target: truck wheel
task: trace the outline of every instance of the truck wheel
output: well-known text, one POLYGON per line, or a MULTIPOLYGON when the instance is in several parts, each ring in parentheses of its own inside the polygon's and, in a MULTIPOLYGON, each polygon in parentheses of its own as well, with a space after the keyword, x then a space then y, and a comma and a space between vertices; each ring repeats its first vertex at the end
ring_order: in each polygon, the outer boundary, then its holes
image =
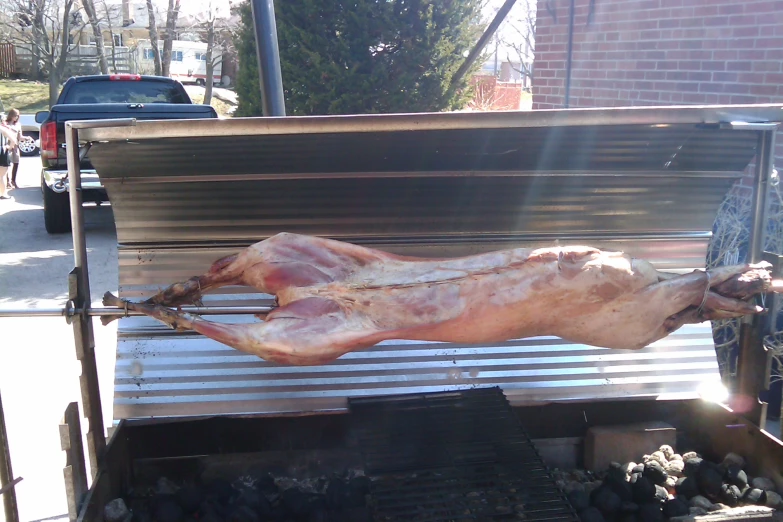
POLYGON ((44 183, 43 187, 44 218, 46 231, 51 234, 71 232, 71 222, 69 196, 67 192, 61 193, 56 193, 44 183))

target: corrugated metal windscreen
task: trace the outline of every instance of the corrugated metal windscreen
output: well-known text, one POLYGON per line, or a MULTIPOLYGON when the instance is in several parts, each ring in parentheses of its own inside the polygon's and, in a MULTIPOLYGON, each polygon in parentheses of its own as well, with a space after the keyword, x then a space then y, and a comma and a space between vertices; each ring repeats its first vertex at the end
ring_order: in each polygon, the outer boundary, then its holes
MULTIPOLYGON (((499 116, 494 128, 484 115, 467 114, 372 117, 364 128, 348 117, 346 127, 322 125, 323 119, 210 121, 184 123, 144 122, 129 130, 130 139, 118 139, 122 129, 93 129, 83 134, 96 141, 89 154, 108 190, 117 222, 121 295, 141 299, 171 283, 204 272, 213 260, 282 231, 321 235, 409 255, 456 256, 509 247, 577 243, 622 250, 650 260, 659 268, 681 270, 703 267, 711 229, 720 200, 755 154, 756 133, 702 124, 704 111, 688 123, 677 109, 659 110, 640 120, 636 111, 608 111, 587 126, 563 111, 554 124, 533 112, 499 116), (383 129, 387 121, 404 122, 406 130, 383 129)), ((289 367, 271 364, 196 335, 176 333, 147 318, 126 318, 120 323, 115 386, 115 418, 344 410, 348 396, 447 390, 472 386, 501 386, 512 402, 692 394, 703 382, 719 379, 709 324, 689 326, 639 352, 590 348, 553 338, 537 338, 482 346, 396 341, 347 355, 332 364, 315 367, 289 367)), ((231 288, 207 296, 211 305, 268 302, 270 297, 231 288)), ((223 317, 226 322, 256 321, 251 317, 223 317)), ((774 110, 749 111, 759 119, 774 110)))

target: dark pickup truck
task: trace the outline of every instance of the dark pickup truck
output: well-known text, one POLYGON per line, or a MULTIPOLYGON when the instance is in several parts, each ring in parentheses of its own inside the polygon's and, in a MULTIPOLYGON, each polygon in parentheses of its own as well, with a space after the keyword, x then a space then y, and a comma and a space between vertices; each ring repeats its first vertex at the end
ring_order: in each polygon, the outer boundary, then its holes
MULTIPOLYGON (((41 124, 40 137, 42 172, 41 184, 43 195, 45 228, 50 233, 62 233, 71 231, 71 226, 65 143, 65 122, 73 120, 88 120, 126 118, 142 120, 189 119, 218 118, 217 114, 212 106, 193 104, 181 83, 171 78, 130 74, 115 74, 74 77, 69 79, 62 88, 56 104, 48 111, 42 111, 36 114, 36 121, 41 124)), ((83 201, 99 204, 108 201, 107 194, 90 162, 88 154, 83 156, 81 163, 83 201)))

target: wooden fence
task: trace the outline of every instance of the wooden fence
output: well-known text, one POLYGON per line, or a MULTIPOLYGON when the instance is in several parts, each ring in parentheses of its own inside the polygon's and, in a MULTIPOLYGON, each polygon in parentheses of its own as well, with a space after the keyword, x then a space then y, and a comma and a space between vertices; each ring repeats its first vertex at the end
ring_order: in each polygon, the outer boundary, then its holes
MULTIPOLYGON (((69 52, 66 62, 65 77, 80 75, 99 74, 100 70, 98 63, 97 47, 90 45, 77 45, 69 52)), ((13 71, 5 76, 5 68, 4 50, 0 47, 0 73, 3 77, 19 77, 30 76, 33 71, 33 54, 31 48, 25 45, 3 44, 11 47, 11 52, 15 55, 13 61, 13 71)), ((105 52, 110 72, 125 73, 135 72, 137 68, 135 54, 135 50, 128 47, 116 47, 113 54, 111 46, 105 46, 105 52)))

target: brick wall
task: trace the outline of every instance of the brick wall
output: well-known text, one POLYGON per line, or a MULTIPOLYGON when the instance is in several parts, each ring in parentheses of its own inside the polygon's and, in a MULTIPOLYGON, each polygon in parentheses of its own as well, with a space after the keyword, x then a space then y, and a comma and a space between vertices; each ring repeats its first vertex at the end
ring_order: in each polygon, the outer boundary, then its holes
MULTIPOLYGON (((591 0, 575 0, 570 107, 604 107, 654 105, 783 103, 783 0, 595 0, 591 21, 587 24, 591 0)), ((538 0, 533 91, 533 109, 562 108, 564 103, 569 16, 569 0, 538 0)), ((747 175, 735 186, 721 210, 714 232, 726 245, 738 240, 740 252, 747 248, 747 231, 734 225, 749 218, 747 208, 750 180, 750 168, 747 175), (729 226, 719 220, 721 213, 735 215, 729 226)), ((772 191, 767 249, 780 252, 783 248, 779 231, 783 225, 783 205, 779 191, 772 191)), ((724 377, 733 370, 736 357, 735 331, 722 337, 718 357, 724 377)), ((777 135, 776 164, 783 167, 783 131, 777 135)), ((779 328, 783 328, 783 312, 777 319, 779 328)), ((780 388, 776 390, 779 410, 780 388)))
MULTIPOLYGON (((783 101, 783 0, 595 0, 589 26, 590 0, 575 0, 570 107, 606 107, 652 105, 776 103, 783 101)), ((535 75, 532 87, 534 109, 562 108, 564 104, 569 15, 569 0, 538 0, 536 35, 535 75)), ((783 165, 783 132, 779 132, 776 142, 776 165, 783 165)))
MULTIPOLYGON (((685 104, 765 103, 783 101, 783 0, 595 0, 591 23, 587 25, 590 0, 575 0, 575 7, 570 107, 580 107, 685 104)), ((533 109, 562 108, 564 101, 569 5, 568 0, 538 0, 533 109)))
POLYGON ((468 105, 472 110, 487 111, 518 110, 521 106, 523 88, 522 84, 499 82, 494 76, 488 75, 474 75, 472 79, 474 83, 474 97, 468 105))

